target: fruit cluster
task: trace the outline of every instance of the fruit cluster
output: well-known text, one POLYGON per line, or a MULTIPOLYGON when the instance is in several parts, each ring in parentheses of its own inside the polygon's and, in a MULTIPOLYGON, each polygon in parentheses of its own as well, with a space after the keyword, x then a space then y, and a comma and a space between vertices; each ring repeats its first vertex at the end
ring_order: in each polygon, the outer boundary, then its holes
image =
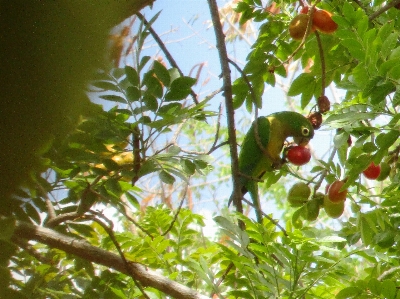
POLYGON ((308 34, 317 30, 321 32, 326 34, 330 34, 334 33, 337 29, 338 25, 333 21, 331 13, 325 10, 316 8, 312 11, 311 16, 309 14, 310 7, 304 6, 301 10, 299 15, 295 16, 289 25, 289 33, 292 38, 296 40, 302 40, 307 31, 309 20, 310 17, 312 18, 311 23, 311 27, 308 31, 308 34))
MULTIPOLYGON (((299 182, 293 185, 290 189, 287 198, 287 200, 291 207, 300 207, 293 215, 292 222, 297 227, 301 227, 302 223, 300 217, 304 219, 304 220, 313 221, 318 218, 320 209, 323 208, 328 216, 334 219, 338 218, 343 214, 348 191, 345 187, 346 179, 342 180, 337 180, 330 184, 327 184, 325 188, 325 194, 318 192, 312 195, 310 185, 304 182, 299 182)), ((389 174, 390 170, 390 166, 384 162, 378 166, 372 161, 367 168, 362 173, 366 179, 379 181, 385 179, 389 174)), ((293 161, 298 162, 297 158, 293 161)))
POLYGON ((313 221, 317 219, 321 208, 323 208, 328 216, 332 218, 338 218, 343 214, 344 210, 347 193, 347 189, 341 190, 346 182, 338 180, 327 186, 325 194, 317 192, 311 197, 311 190, 309 185, 303 182, 299 182, 293 185, 289 191, 287 199, 291 207, 301 207, 293 216, 293 223, 298 225, 302 222, 297 218, 301 217, 309 221, 313 221))

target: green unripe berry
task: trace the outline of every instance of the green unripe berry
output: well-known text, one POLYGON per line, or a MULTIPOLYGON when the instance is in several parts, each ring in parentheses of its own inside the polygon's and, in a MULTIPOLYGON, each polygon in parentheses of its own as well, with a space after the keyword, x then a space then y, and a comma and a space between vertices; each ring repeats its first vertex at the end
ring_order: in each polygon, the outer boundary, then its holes
POLYGON ((320 207, 318 200, 313 199, 306 203, 305 208, 305 216, 304 218, 309 221, 313 221, 317 219, 319 215, 320 207))
POLYGON ((299 183, 294 184, 289 191, 287 199, 291 206, 294 207, 298 207, 308 202, 309 197, 311 193, 311 189, 310 188, 307 184, 303 182, 299 182, 299 183))
POLYGON ((323 204, 326 213, 328 216, 335 219, 340 217, 343 213, 344 211, 345 201, 333 202, 327 197, 329 196, 325 196, 324 199, 324 206, 323 204))

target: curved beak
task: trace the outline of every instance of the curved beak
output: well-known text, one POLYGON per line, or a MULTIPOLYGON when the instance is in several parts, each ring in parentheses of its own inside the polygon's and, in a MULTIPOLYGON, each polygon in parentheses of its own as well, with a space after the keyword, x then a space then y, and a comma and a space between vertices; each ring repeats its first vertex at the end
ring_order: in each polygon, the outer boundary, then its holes
POLYGON ((298 145, 302 146, 306 146, 309 143, 310 139, 311 138, 301 137, 293 137, 294 142, 298 145))

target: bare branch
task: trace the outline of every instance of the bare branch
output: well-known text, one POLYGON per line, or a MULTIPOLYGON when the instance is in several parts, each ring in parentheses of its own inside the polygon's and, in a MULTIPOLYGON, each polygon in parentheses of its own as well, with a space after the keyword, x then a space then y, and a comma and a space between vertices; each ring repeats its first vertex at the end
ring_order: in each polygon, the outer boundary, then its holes
MULTIPOLYGON (((161 49, 166 57, 171 66, 177 69, 181 76, 183 76, 183 72, 181 70, 173 57, 168 50, 163 42, 158 35, 153 29, 150 25, 148 29, 150 33, 161 49)), ((138 12, 137 14, 136 14, 141 21, 147 26, 149 24, 145 18, 142 14, 138 12)), ((199 104, 196 93, 191 89, 191 95, 195 104, 199 104)))
POLYGON ((371 21, 377 17, 381 14, 398 4, 400 4, 400 0, 395 0, 393 1, 388 3, 380 9, 373 13, 369 16, 369 20, 371 21))
POLYGON ((217 0, 208 0, 209 7, 216 37, 217 48, 218 50, 221 64, 223 84, 227 117, 228 133, 230 145, 231 167, 233 186, 233 200, 237 210, 239 213, 243 213, 243 208, 241 200, 241 188, 239 179, 239 172, 238 155, 235 124, 234 115, 233 98, 231 78, 229 63, 225 42, 225 38, 219 15, 218 7, 216 1, 217 0))
MULTIPOLYGON (((129 275, 125 264, 120 256, 97 247, 92 246, 86 241, 73 238, 44 227, 34 225, 21 221, 17 221, 13 237, 28 240, 33 240, 47 245, 52 248, 56 248, 77 256, 91 262, 99 264, 123 273, 129 275)), ((181 299, 208 299, 208 297, 200 294, 194 290, 165 277, 139 263, 128 261, 130 271, 136 280, 140 282, 145 287, 152 287, 174 298, 181 299)))
POLYGON ((59 215, 54 218, 50 219, 46 224, 45 222, 45 226, 49 228, 53 228, 58 225, 66 221, 70 220, 74 220, 77 218, 83 216, 75 212, 70 212, 68 213, 64 213, 59 215))

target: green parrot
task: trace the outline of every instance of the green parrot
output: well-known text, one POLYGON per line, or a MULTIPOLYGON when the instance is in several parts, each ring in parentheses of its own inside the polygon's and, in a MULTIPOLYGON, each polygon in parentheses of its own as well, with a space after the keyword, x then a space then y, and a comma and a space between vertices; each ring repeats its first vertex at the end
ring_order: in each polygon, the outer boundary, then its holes
MULTIPOLYGON (((242 187, 242 193, 243 195, 248 191, 256 209, 257 221, 261 223, 262 219, 260 204, 258 196, 258 182, 265 173, 280 168, 283 162, 282 157, 280 156, 285 140, 289 137, 293 137, 295 143, 302 146, 307 145, 309 141, 314 135, 314 130, 310 121, 302 115, 298 113, 289 111, 284 111, 257 118, 258 128, 259 142, 257 141, 255 131, 255 120, 247 133, 242 144, 239 159, 240 183, 242 187), (260 148, 260 142, 265 149, 260 148)), ((229 205, 232 200, 232 196, 229 203, 229 205)))

